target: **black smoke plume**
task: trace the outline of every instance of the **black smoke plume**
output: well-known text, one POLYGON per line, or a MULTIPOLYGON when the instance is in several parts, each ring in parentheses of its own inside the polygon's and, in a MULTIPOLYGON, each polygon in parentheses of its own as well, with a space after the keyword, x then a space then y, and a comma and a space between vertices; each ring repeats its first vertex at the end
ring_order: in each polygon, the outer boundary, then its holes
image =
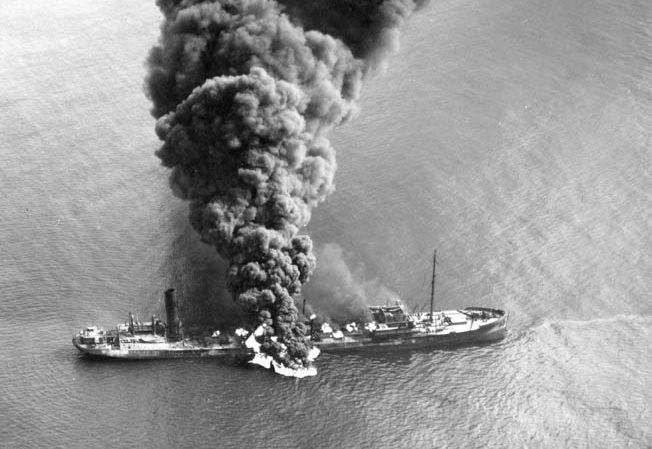
POLYGON ((278 358, 283 344, 287 349, 285 361, 305 361, 309 349, 293 298, 310 276, 316 265, 309 236, 297 234, 310 220, 311 210, 334 190, 335 152, 326 137, 329 130, 354 115, 363 77, 397 47, 398 30, 405 19, 421 3, 408 0, 291 1, 255 0, 158 0, 158 4, 164 16, 159 43, 150 51, 146 90, 153 103, 152 114, 157 118, 156 131, 163 144, 156 154, 171 171, 171 186, 177 195, 190 201, 190 222, 203 241, 212 245, 228 263, 227 286, 252 325, 266 322, 269 336, 276 334, 277 341, 267 338, 265 349, 278 358))

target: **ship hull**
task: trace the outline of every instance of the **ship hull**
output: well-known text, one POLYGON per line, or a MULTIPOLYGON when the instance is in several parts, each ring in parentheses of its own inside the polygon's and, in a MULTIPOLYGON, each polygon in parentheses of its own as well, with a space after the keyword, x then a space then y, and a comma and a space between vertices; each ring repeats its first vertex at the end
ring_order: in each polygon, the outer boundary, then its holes
POLYGON ((246 359, 254 355, 249 351, 236 345, 205 347, 185 346, 181 344, 160 344, 157 348, 135 347, 117 347, 97 345, 89 345, 81 343, 78 338, 73 338, 73 343, 75 347, 83 353, 89 356, 99 358, 139 360, 160 359, 201 358, 223 358, 246 359))
MULTIPOLYGON (((392 333, 349 333, 340 338, 324 338, 311 343, 325 353, 341 353, 363 351, 380 351, 447 348, 495 342, 504 338, 507 331, 507 313, 497 309, 477 308, 467 308, 462 311, 449 311, 448 316, 471 312, 484 312, 493 314, 493 318, 482 322, 465 321, 428 330, 424 327, 392 333)), ((73 339, 74 346, 88 356, 100 358, 141 360, 193 358, 228 358, 236 360, 250 360, 254 354, 252 350, 235 343, 223 345, 199 346, 183 342, 129 343, 121 343, 119 347, 106 344, 86 344, 76 335, 73 339)))
POLYGON ((387 351, 392 350, 449 348, 470 345, 496 342, 504 338, 507 331, 507 316, 503 315, 500 319, 472 330, 449 330, 439 333, 414 332, 382 338, 375 338, 367 336, 351 336, 347 335, 340 339, 327 338, 313 344, 324 352, 347 352, 373 350, 387 351))

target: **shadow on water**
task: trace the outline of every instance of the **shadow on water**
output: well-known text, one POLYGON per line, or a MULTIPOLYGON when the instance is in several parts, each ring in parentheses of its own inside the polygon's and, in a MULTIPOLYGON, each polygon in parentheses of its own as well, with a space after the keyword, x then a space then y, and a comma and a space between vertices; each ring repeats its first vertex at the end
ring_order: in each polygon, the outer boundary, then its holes
POLYGON ((108 370, 108 372, 116 374, 123 373, 147 372, 153 370, 176 368, 193 369, 200 367, 212 367, 217 366, 225 368, 242 369, 247 370, 251 369, 251 365, 244 359, 240 357, 202 357, 178 359, 171 358, 151 359, 119 359, 94 356, 78 353, 73 361, 74 369, 81 373, 89 373, 108 370))
POLYGON ((322 353, 318 360, 318 364, 335 363, 345 363, 352 362, 352 364, 359 362, 368 362, 379 363, 389 365, 409 365, 414 352, 399 351, 383 352, 378 350, 372 351, 359 349, 354 351, 343 353, 322 353))
POLYGON ((394 366, 409 365, 413 363, 415 358, 432 357, 444 358, 473 355, 475 352, 479 356, 483 354, 487 351, 502 350, 508 343, 509 335, 504 340, 460 344, 436 348, 401 348, 400 346, 387 348, 388 347, 375 347, 353 348, 350 350, 339 352, 323 352, 317 363, 370 363, 388 366, 394 366))
POLYGON ((482 348, 501 345, 507 340, 512 338, 509 332, 505 338, 478 342, 463 342, 446 345, 445 346, 412 348, 399 345, 383 346, 368 346, 348 348, 346 350, 334 351, 333 352, 325 351, 324 352, 335 356, 349 354, 361 354, 369 356, 381 355, 385 356, 390 354, 398 356, 401 355, 420 354, 424 354, 436 352, 455 352, 467 348, 482 348))
POLYGON ((168 248, 163 267, 162 277, 168 280, 169 284, 165 287, 175 288, 179 302, 179 314, 184 327, 189 333, 211 331, 216 329, 233 330, 242 324, 239 310, 226 286, 226 273, 228 266, 219 256, 212 247, 202 242, 196 232, 189 223, 187 217, 187 206, 185 202, 181 207, 172 208, 171 213, 172 228, 170 232, 174 237, 168 248))

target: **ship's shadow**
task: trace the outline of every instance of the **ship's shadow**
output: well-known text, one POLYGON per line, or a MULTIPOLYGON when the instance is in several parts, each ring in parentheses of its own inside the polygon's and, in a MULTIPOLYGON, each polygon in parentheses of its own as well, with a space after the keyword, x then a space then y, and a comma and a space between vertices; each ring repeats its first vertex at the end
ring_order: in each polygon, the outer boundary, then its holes
POLYGON ((188 222, 187 213, 187 204, 171 209, 171 219, 173 223, 174 240, 169 245, 162 269, 161 277, 169 280, 166 288, 174 288, 179 302, 179 315, 186 333, 191 335, 211 333, 215 330, 232 331, 243 324, 240 310, 233 300, 231 294, 226 287, 227 262, 221 259, 213 247, 202 242, 197 233, 188 222))
POLYGON ((74 360, 74 365, 75 369, 87 374, 95 372, 102 372, 107 369, 116 374, 122 372, 128 373, 134 371, 157 369, 163 367, 171 367, 178 365, 185 367, 190 364, 196 366, 215 365, 224 367, 241 368, 250 368, 252 365, 248 363, 249 357, 238 356, 204 357, 181 358, 139 359, 122 359, 105 357, 79 353, 74 360))

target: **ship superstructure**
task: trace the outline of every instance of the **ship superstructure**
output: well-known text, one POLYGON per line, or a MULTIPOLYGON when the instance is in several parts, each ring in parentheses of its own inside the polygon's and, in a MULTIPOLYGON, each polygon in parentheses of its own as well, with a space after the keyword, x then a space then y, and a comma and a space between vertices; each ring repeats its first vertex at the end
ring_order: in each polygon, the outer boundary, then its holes
POLYGON ((507 325, 507 314, 503 310, 480 307, 468 307, 463 309, 439 311, 435 313, 408 313, 401 303, 391 306, 373 306, 369 308, 375 320, 365 324, 361 329, 356 323, 350 323, 342 329, 334 331, 330 326, 326 326, 326 332, 315 332, 313 336, 314 344, 324 352, 349 351, 356 349, 381 349, 440 348, 496 341, 505 337, 507 325))
POLYGON ((73 343, 80 351, 91 356, 126 359, 152 359, 193 357, 246 356, 251 352, 244 344, 243 335, 228 336, 217 333, 200 340, 184 338, 183 331, 178 315, 178 305, 175 294, 174 289, 170 289, 165 292, 165 300, 167 316, 167 324, 153 316, 150 322, 138 322, 130 312, 127 322, 107 331, 96 326, 88 327, 73 337, 73 343))

